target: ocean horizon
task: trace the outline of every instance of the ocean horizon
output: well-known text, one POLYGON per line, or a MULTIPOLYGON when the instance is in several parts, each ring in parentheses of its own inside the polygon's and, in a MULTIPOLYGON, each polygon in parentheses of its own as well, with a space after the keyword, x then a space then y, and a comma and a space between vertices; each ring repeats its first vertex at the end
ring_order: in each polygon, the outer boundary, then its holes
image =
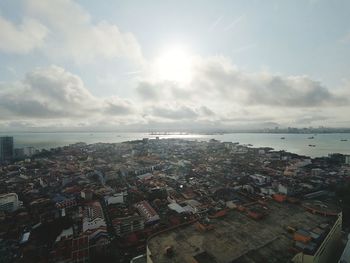
POLYGON ((29 147, 33 147, 40 150, 60 147, 79 142, 83 142, 88 144, 99 143, 118 143, 127 141, 138 140, 145 138, 153 139, 157 137, 161 139, 174 138, 192 140, 206 141, 213 139, 230 142, 237 142, 241 144, 250 144, 254 147, 270 147, 276 150, 283 150, 301 155, 309 156, 314 158, 319 157, 326 156, 332 153, 350 154, 350 133, 328 133, 312 135, 313 134, 296 134, 288 133, 284 134, 266 133, 225 133, 221 134, 217 133, 210 134, 188 133, 171 133, 167 134, 163 133, 158 134, 154 134, 146 132, 6 132, 0 132, 0 136, 13 136, 14 140, 15 148, 29 147))

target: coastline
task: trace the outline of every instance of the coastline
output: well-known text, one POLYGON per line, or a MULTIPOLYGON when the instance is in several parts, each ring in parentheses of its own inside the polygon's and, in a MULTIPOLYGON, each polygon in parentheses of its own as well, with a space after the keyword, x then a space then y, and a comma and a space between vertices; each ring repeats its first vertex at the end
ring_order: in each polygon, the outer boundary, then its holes
POLYGON ((152 135, 148 132, 143 133, 131 132, 128 133, 104 132, 35 132, 18 132, 14 133, 1 133, 2 135, 14 136, 15 147, 19 148, 24 147, 33 147, 37 149, 47 149, 65 146, 71 144, 78 142, 84 142, 88 144, 99 143, 115 143, 146 138, 153 139, 157 137, 161 139, 166 138, 178 138, 180 139, 206 141, 212 139, 230 142, 238 142, 241 144, 250 144, 254 147, 270 147, 276 150, 284 150, 289 152, 312 157, 317 157, 326 156, 333 153, 350 154, 350 133, 325 133, 314 135, 310 138, 309 134, 291 133, 230 133, 208 134, 191 133, 181 134, 174 133, 164 134, 156 134, 152 135), (310 148, 311 144, 316 146, 310 148), (281 139, 283 136, 285 139, 281 139))

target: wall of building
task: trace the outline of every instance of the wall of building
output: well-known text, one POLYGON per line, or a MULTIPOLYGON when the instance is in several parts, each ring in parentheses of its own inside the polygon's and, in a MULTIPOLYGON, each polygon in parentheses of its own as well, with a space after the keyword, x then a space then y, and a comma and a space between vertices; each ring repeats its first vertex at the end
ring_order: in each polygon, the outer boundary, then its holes
POLYGON ((146 255, 147 257, 147 263, 153 263, 153 261, 151 257, 151 252, 148 247, 147 245, 146 255))
POLYGON ((117 223, 113 224, 116 231, 116 234, 119 236, 123 236, 130 233, 144 229, 144 222, 142 217, 138 216, 130 216, 132 217, 123 218, 119 219, 119 223, 117 223))
POLYGON ((10 160, 13 158, 14 154, 14 150, 13 137, 0 137, 0 161, 3 161, 10 160))

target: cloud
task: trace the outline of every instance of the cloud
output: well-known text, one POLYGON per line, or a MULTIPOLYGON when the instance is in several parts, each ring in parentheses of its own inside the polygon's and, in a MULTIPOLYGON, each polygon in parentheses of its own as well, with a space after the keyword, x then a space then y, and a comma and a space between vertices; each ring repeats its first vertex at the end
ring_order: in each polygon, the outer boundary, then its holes
MULTIPOLYGON (((164 120, 191 120, 211 123, 215 122, 219 125, 228 125, 250 123, 283 123, 287 125, 293 123, 299 125, 304 124, 321 123, 332 118, 329 116, 337 116, 336 112, 343 112, 348 106, 348 97, 332 92, 320 83, 306 76, 281 76, 266 72, 246 72, 240 69, 224 56, 206 57, 195 57, 192 69, 192 80, 188 83, 150 79, 143 79, 135 89, 145 108, 151 107, 152 111, 148 113, 148 117, 153 116, 160 117, 164 120), (316 117, 315 112, 320 112, 316 117)), ((343 113, 339 113, 338 118, 345 118, 343 113)))
POLYGON ((206 106, 202 106, 199 108, 199 112, 200 111, 202 115, 207 116, 214 116, 215 114, 215 112, 211 110, 211 109, 206 106))
POLYGON ((308 114, 304 116, 299 117, 301 118, 297 118, 295 122, 298 124, 306 125, 310 125, 315 122, 318 121, 323 121, 331 119, 329 118, 331 117, 323 116, 322 116, 316 113, 317 114, 308 115, 310 114, 308 114))
POLYGON ((48 39, 46 52, 47 56, 64 57, 69 59, 73 59, 78 63, 92 62, 96 58, 109 58, 123 57, 135 60, 135 61, 142 60, 142 54, 140 46, 134 35, 128 32, 123 32, 115 25, 103 20, 96 23, 92 22, 90 14, 75 2, 68 0, 61 1, 57 0, 52 1, 30 0, 26 0, 26 6, 29 14, 45 22, 52 31, 48 39))
POLYGON ((80 77, 71 73, 60 67, 54 65, 46 68, 39 68, 29 72, 23 80, 5 85, 4 83, 0 95, 0 119, 4 120, 23 119, 21 120, 32 119, 42 119, 75 120, 81 118, 93 119, 94 118, 98 119, 106 117, 125 116, 130 114, 134 111, 133 106, 129 101, 115 97, 106 99, 95 97, 88 91, 80 77))
POLYGON ((123 116, 135 113, 132 103, 126 100, 118 98, 119 97, 111 97, 113 98, 106 99, 105 102, 106 106, 105 113, 112 115, 118 116, 121 115, 123 116))
POLYGON ((177 120, 192 119, 196 119, 199 115, 196 110, 188 106, 184 105, 167 105, 163 106, 154 106, 151 111, 152 115, 157 117, 161 117, 166 119, 177 120))
POLYGON ((0 51, 9 53, 13 53, 24 54, 29 52, 35 49, 42 47, 44 44, 45 39, 48 33, 48 29, 41 23, 34 19, 28 18, 24 18, 22 22, 17 25, 5 19, 4 17, 0 16, 0 51))
POLYGON ((308 107, 335 106, 347 104, 347 99, 338 96, 332 93, 318 82, 310 79, 304 76, 296 76, 283 78, 279 76, 269 76, 266 80, 257 85, 252 86, 248 93, 247 99, 248 103, 259 104, 283 107, 308 107))
POLYGON ((150 129, 165 128, 184 129, 188 128, 194 129, 207 127, 211 129, 246 127, 252 128, 263 127, 270 127, 278 125, 321 125, 325 122, 339 124, 350 123, 346 114, 349 110, 347 96, 341 96, 330 91, 320 83, 305 76, 280 76, 265 72, 251 73, 241 70, 224 57, 211 57, 207 58, 197 58, 193 67, 192 80, 188 83, 143 78, 135 89, 138 96, 128 99, 115 96, 105 98, 96 96, 89 91, 80 77, 58 66, 53 65, 48 67, 38 68, 28 72, 22 80, 0 84, 0 125, 10 127, 21 127, 27 125, 31 127, 70 127, 78 129, 89 129, 104 130, 113 128, 150 129))
POLYGON ((265 105, 273 107, 305 107, 334 106, 345 105, 348 101, 347 99, 336 95, 332 93, 318 81, 315 81, 306 76, 289 76, 285 77, 271 74, 272 73, 248 73, 240 70, 228 60, 222 57, 213 57, 208 59, 201 59, 196 65, 194 77, 190 85, 198 92, 205 95, 222 100, 229 100, 246 106, 259 105, 265 105))
POLYGON ((88 12, 75 2, 70 0, 54 0, 50 1, 32 0, 24 0, 24 16, 26 17, 21 24, 15 25, 4 18, 0 17, 0 51, 11 53, 27 53, 35 49, 39 50, 51 59, 55 59, 61 61, 62 59, 71 60, 79 64, 94 62, 97 59, 125 58, 138 63, 143 63, 143 57, 139 43, 133 34, 129 32, 122 32, 118 26, 109 22, 104 20, 93 22, 88 12))
POLYGON ((137 93, 140 97, 141 99, 146 100, 158 100, 160 97, 160 93, 161 93, 158 89, 164 87, 165 82, 160 85, 158 83, 154 84, 146 81, 141 81, 138 85, 136 89, 137 93))

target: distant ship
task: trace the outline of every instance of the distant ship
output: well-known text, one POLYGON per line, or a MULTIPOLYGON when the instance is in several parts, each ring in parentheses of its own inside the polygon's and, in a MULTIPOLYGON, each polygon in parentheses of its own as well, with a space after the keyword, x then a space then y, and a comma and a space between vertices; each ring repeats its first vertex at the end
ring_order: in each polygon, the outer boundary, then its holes
POLYGON ((314 137, 312 136, 310 137, 307 138, 309 139, 314 139, 314 137))
POLYGON ((346 139, 341 139, 341 141, 349 141, 346 139))
POLYGON ((283 140, 286 138, 284 137, 279 138, 283 140))
POLYGON ((312 144, 307 145, 310 147, 316 147, 316 145, 312 144))

